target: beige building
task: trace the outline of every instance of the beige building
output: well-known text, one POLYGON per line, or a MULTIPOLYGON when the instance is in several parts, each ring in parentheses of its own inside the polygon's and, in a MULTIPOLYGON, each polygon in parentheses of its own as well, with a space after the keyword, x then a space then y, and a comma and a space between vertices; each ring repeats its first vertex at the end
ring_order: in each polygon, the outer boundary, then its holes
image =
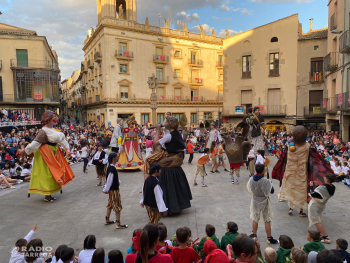
POLYGON ((224 103, 223 114, 225 122, 229 122, 235 126, 239 123, 249 107, 259 106, 261 112, 265 119, 265 123, 268 129, 276 128, 290 130, 297 124, 302 124, 314 130, 320 126, 324 127, 324 116, 321 112, 320 103, 323 98, 324 86, 322 79, 323 57, 326 53, 327 39, 326 30, 311 30, 305 34, 302 30, 302 26, 298 20, 298 15, 296 14, 224 39, 224 55, 225 59, 224 74, 224 103), (320 60, 320 64, 315 64, 320 60), (315 99, 315 95, 320 96, 315 99))
POLYGON ((33 118, 39 119, 44 111, 48 109, 56 110, 59 106, 60 73, 57 54, 48 43, 46 37, 42 36, 38 36, 36 32, 5 24, 0 23, 0 103, 4 108, 21 109, 33 118))
POLYGON ((62 81, 62 96, 61 105, 63 110, 62 111, 65 117, 69 116, 73 118, 77 117, 81 120, 81 113, 80 109, 81 103, 81 73, 80 75, 81 70, 79 69, 80 70, 75 70, 71 75, 71 77, 62 81))
POLYGON ((312 21, 311 19, 310 32, 299 34, 298 45, 298 71, 297 73, 298 81, 296 89, 297 95, 297 123, 305 126, 310 130, 325 130, 325 114, 321 110, 322 101, 326 96, 326 89, 324 80, 323 59, 327 54, 327 39, 328 29, 312 30, 312 21))
POLYGON ((109 124, 114 126, 118 117, 125 119, 130 115, 134 114, 138 123, 143 123, 152 121, 150 105, 151 90, 147 84, 148 78, 155 74, 159 83, 157 90, 158 107, 157 112, 157 122, 163 122, 166 111, 171 111, 175 117, 179 118, 183 113, 187 116, 188 126, 198 124, 205 120, 218 119, 223 97, 223 53, 222 38, 215 36, 215 31, 210 35, 206 35, 202 26, 200 34, 188 32, 186 24, 182 30, 170 29, 167 20, 164 28, 149 25, 148 17, 143 25, 136 22, 136 0, 117 0, 112 4, 106 0, 99 0, 97 8, 98 26, 90 29, 84 42, 85 61, 81 65, 81 74, 83 82, 81 87, 82 93, 82 112, 86 111, 86 116, 82 116, 89 121, 109 124))

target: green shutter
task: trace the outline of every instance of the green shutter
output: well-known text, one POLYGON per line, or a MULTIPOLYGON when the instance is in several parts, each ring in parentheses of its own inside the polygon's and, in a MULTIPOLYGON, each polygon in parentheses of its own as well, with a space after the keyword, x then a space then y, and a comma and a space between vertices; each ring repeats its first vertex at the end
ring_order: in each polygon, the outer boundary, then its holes
POLYGON ((16 52, 17 62, 17 66, 20 67, 28 67, 28 55, 27 50, 25 50, 17 49, 16 52))

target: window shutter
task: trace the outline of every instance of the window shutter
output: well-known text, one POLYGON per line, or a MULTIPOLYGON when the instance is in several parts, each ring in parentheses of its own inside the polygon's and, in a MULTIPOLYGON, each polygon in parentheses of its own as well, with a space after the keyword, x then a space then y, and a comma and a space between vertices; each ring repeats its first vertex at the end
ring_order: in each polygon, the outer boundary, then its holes
POLYGON ((250 104, 252 104, 252 90, 242 90, 241 93, 241 105, 250 104))
POLYGON ((309 91, 309 106, 316 106, 320 105, 321 102, 323 98, 323 91, 321 90, 315 90, 313 91, 309 91))

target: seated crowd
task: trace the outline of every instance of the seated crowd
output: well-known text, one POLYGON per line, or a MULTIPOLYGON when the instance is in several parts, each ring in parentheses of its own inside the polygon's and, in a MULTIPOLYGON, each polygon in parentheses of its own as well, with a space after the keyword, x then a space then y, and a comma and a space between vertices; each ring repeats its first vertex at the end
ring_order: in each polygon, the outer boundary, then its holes
POLYGON ((9 263, 43 263, 47 262, 58 263, 134 263, 138 262, 161 263, 191 263, 195 262, 206 263, 234 263, 238 262, 255 263, 283 263, 287 262, 302 263, 337 263, 350 262, 350 255, 347 251, 349 243, 343 239, 337 239, 335 249, 326 250, 320 239, 320 233, 314 230, 308 230, 304 247, 299 248, 294 246, 293 240, 288 235, 280 235, 279 240, 280 247, 276 250, 270 247, 266 248, 264 254, 260 249, 260 244, 245 234, 238 233, 238 225, 230 220, 227 224, 225 235, 219 240, 215 234, 215 226, 208 224, 205 228, 205 237, 192 241, 192 231, 187 227, 181 227, 177 229, 175 235, 169 240, 166 226, 160 222, 156 225, 148 224, 142 229, 136 229, 131 238, 131 245, 125 256, 119 249, 114 249, 108 252, 101 247, 96 247, 97 241, 95 235, 88 235, 83 242, 83 250, 76 255, 74 249, 63 244, 57 247, 53 253, 43 253, 44 247, 42 240, 38 238, 30 240, 36 229, 35 225, 27 236, 18 240, 15 244, 15 248, 12 252, 9 263))

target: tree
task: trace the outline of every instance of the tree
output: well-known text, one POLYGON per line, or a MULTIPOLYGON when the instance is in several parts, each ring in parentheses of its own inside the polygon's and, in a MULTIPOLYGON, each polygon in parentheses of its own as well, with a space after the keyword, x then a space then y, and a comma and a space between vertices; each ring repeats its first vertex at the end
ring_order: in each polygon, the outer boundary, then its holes
POLYGON ((179 121, 179 124, 182 128, 186 126, 188 121, 186 115, 184 114, 183 113, 179 121))

